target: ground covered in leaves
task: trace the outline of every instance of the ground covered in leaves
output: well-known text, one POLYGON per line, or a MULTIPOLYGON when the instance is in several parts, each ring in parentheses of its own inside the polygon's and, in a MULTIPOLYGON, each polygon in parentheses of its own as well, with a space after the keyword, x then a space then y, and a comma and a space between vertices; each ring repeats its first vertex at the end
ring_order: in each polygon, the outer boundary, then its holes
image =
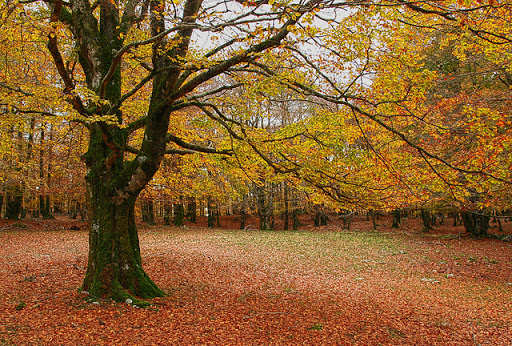
MULTIPOLYGON (((86 294, 77 291, 85 272, 88 242, 85 225, 61 219, 56 221, 25 221, 0 224, 0 344, 29 345, 151 345, 209 345, 436 345, 512 345, 512 243, 495 240, 476 240, 465 236, 460 228, 445 226, 430 233, 422 233, 418 220, 406 220, 397 231, 387 226, 389 220, 381 221, 377 232, 364 220, 353 224, 350 231, 336 227, 307 228, 297 231, 247 231, 188 227, 153 226, 141 228, 140 239, 145 269, 159 286, 169 293, 168 297, 153 300, 152 308, 141 309, 122 303, 104 302, 93 304, 85 302, 86 294)), ((505 232, 512 233, 508 222, 505 232)))

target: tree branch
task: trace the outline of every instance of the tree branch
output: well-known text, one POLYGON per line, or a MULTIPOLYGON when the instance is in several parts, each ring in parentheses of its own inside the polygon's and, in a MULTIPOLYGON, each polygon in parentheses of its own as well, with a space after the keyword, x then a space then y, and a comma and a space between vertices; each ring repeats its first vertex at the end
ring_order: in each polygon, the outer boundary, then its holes
POLYGON ((62 56, 58 47, 56 24, 58 21, 61 13, 63 1, 61 0, 55 0, 53 5, 54 5, 50 19, 51 27, 48 37, 48 42, 47 46, 52 56, 58 71, 65 85, 64 93, 70 97, 70 101, 74 109, 78 111, 82 116, 87 117, 88 115, 83 105, 82 101, 78 95, 72 95, 72 91, 74 90, 75 86, 65 66, 62 56))
POLYGON ((172 134, 168 133, 166 137, 166 141, 169 142, 167 143, 172 142, 183 148, 191 150, 195 152, 197 152, 208 153, 213 154, 232 155, 232 151, 231 149, 227 149, 219 150, 214 148, 210 148, 197 145, 186 142, 180 138, 172 134))

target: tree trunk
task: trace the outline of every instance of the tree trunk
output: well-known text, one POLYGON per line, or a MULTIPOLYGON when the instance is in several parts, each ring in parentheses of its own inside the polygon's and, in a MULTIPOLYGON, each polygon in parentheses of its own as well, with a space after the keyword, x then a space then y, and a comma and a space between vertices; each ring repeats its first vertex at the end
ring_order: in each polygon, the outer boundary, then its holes
POLYGON ((288 230, 289 228, 289 214, 290 216, 289 207, 289 188, 287 183, 285 181, 284 183, 284 204, 285 208, 284 213, 284 221, 283 230, 288 230))
POLYGON ((292 199, 292 229, 294 230, 298 230, 299 226, 300 228, 299 214, 297 198, 296 194, 294 192, 292 199))
POLYGON ((462 213, 462 218, 464 226, 467 232, 473 237, 488 237, 488 232, 490 217, 489 215, 480 214, 475 212, 470 212, 466 211, 462 213))
POLYGON ((184 219, 185 215, 184 206, 182 203, 179 203, 174 206, 174 213, 173 224, 176 226, 183 226, 184 224, 184 219))
POLYGON ((423 224, 423 230, 424 232, 428 232, 433 229, 432 222, 432 216, 430 212, 430 211, 427 210, 422 208, 421 211, 421 217, 423 224))
POLYGON ((12 220, 19 220, 22 207, 23 197, 18 187, 12 189, 12 191, 8 191, 6 195, 6 203, 5 218, 12 220))
POLYGON ((376 217, 376 213, 374 209, 370 209, 369 212, 369 213, 371 216, 372 220, 373 230, 377 230, 376 217))
POLYGON ((169 201, 168 202, 167 199, 164 202, 164 215, 163 219, 164 221, 164 225, 170 225, 170 220, 172 212, 172 209, 170 204, 169 201))
POLYGON ((195 223, 197 222, 197 214, 196 209, 197 211, 197 206, 196 201, 194 197, 190 197, 188 198, 187 211, 187 215, 190 222, 195 223))
POLYGON ((163 291, 159 289, 142 269, 139 242, 134 216, 136 198, 132 197, 127 199, 121 204, 114 203, 111 199, 105 197, 100 188, 93 188, 92 195, 90 207, 89 257, 86 275, 81 289, 98 298, 108 298, 120 301, 126 301, 133 298, 132 294, 142 298, 151 298, 164 295, 163 291))
POLYGON ((267 192, 264 186, 256 186, 255 189, 256 190, 258 214, 260 223, 260 230, 273 230, 273 198, 271 192, 267 192))
POLYGON ((399 228, 400 222, 401 222, 400 217, 400 210, 398 209, 394 209, 392 215, 393 215, 392 228, 399 228))
POLYGON ((208 204, 207 209, 208 207, 207 223, 209 228, 214 228, 215 226, 215 207, 212 203, 211 199, 209 198, 208 200, 208 204))
POLYGON ((144 199, 140 202, 141 210, 142 221, 148 224, 149 225, 154 225, 155 223, 154 208, 153 201, 148 199, 144 199))
POLYGON ((51 213, 50 208, 50 197, 41 195, 39 197, 39 206, 40 212, 44 220, 45 219, 54 219, 54 217, 51 213))

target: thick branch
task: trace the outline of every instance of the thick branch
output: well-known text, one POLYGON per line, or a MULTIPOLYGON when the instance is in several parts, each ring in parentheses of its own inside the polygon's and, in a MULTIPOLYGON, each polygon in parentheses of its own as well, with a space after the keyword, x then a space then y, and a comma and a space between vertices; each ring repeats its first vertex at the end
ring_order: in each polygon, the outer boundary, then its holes
POLYGON ((50 22, 51 22, 51 28, 48 37, 48 42, 47 46, 52 56, 58 71, 65 85, 64 93, 70 96, 70 101, 74 109, 78 111, 83 116, 88 116, 80 98, 76 95, 71 95, 75 87, 73 82, 65 66, 62 56, 58 47, 56 24, 59 19, 63 4, 62 0, 55 0, 50 22))
POLYGON ((191 150, 195 152, 199 152, 206 153, 215 154, 232 155, 232 150, 228 149, 219 150, 214 148, 205 147, 189 143, 176 136, 169 133, 168 133, 166 137, 166 141, 168 142, 172 142, 183 148, 191 150))

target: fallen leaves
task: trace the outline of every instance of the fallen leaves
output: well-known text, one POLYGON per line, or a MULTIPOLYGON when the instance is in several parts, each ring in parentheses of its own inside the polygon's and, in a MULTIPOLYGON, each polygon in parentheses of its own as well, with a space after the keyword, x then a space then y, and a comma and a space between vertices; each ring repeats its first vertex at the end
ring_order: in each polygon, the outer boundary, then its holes
POLYGON ((372 233, 357 231, 325 231, 271 232, 168 228, 153 226, 150 231, 142 230, 140 236, 144 266, 156 283, 169 293, 168 297, 153 300, 153 308, 141 309, 125 304, 109 302, 90 304, 84 301, 85 295, 77 291, 84 276, 87 257, 87 234, 83 231, 36 231, 29 227, 22 229, 6 229, 0 233, 0 274, 4 279, 0 288, 0 342, 10 344, 66 344, 129 345, 142 343, 159 345, 222 344, 308 345, 333 344, 367 345, 379 344, 444 344, 463 345, 488 342, 495 345, 512 343, 512 248, 501 242, 428 236, 409 233, 372 233))

